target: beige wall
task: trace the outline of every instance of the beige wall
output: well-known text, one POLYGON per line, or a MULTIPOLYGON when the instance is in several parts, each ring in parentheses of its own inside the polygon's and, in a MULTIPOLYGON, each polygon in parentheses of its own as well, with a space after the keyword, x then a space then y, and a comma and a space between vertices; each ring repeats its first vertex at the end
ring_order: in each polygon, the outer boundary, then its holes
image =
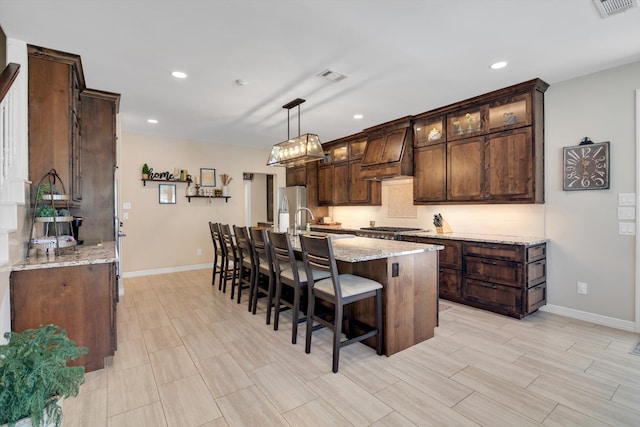
POLYGON ((156 272, 204 265, 212 262, 213 252, 208 226, 209 221, 240 225, 245 225, 244 212, 244 193, 242 172, 278 174, 278 185, 285 186, 284 169, 265 166, 269 150, 181 140, 124 132, 121 139, 120 172, 120 217, 124 225, 121 230, 127 235, 122 240, 122 269, 124 277, 147 272, 156 272), (158 183, 150 182, 144 187, 140 179, 141 167, 145 162, 156 171, 172 171, 176 167, 186 169, 195 176, 201 168, 216 168, 216 175, 228 173, 233 179, 229 187, 230 198, 227 204, 223 199, 192 199, 189 204, 186 198, 186 184, 177 182, 177 203, 173 205, 159 205, 158 200, 158 183), (131 210, 123 210, 121 205, 126 202, 131 203, 131 210), (202 249, 202 255, 197 255, 197 249, 202 249), (129 215, 128 219, 123 218, 125 213, 129 215))
POLYGON ((635 90, 640 88, 640 62, 631 64, 567 81, 550 87, 546 97, 546 147, 545 151, 546 201, 546 234, 549 239, 548 300, 550 304, 630 321, 634 320, 635 288, 635 271, 636 265, 635 236, 619 236, 617 219, 618 193, 637 193, 636 182, 635 90), (610 190, 562 192, 562 147, 578 144, 586 135, 596 142, 611 141, 610 190), (576 281, 588 282, 588 295, 577 295, 576 281))

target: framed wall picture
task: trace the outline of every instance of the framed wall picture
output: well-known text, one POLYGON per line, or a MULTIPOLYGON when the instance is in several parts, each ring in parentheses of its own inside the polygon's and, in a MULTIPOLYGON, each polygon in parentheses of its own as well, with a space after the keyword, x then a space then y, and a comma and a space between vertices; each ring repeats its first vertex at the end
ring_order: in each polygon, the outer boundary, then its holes
POLYGON ((215 187, 216 185, 216 178, 215 169, 207 168, 201 168, 200 171, 200 176, 201 186, 208 187, 215 187))
POLYGON ((159 184, 159 204, 176 204, 176 184, 159 184))
POLYGON ((610 142, 602 142, 600 143, 589 143, 563 148, 563 188, 565 191, 610 189, 609 175, 610 163, 609 156, 610 142))

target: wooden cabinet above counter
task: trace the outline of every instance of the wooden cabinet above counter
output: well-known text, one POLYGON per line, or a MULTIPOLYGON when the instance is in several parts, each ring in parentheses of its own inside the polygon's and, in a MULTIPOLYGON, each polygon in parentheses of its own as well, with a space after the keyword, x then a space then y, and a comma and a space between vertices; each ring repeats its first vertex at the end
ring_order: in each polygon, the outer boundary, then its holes
POLYGON ((414 204, 453 203, 544 203, 544 92, 549 86, 539 78, 415 116, 413 124, 415 157, 414 204))
POLYGON ((410 116, 363 130, 367 135, 367 142, 361 166, 360 176, 364 179, 371 180, 380 180, 393 177, 413 175, 413 136, 410 130, 410 116))

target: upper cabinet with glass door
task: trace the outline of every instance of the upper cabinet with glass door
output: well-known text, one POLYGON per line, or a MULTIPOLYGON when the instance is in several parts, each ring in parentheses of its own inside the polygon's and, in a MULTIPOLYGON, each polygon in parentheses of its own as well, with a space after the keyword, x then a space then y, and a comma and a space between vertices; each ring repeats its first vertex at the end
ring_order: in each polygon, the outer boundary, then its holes
POLYGON ((501 99, 489 105, 488 124, 488 133, 531 125, 532 114, 531 113, 531 93, 525 93, 515 96, 501 99))
POLYGON ((420 147, 442 143, 446 141, 446 123, 445 116, 440 116, 420 118, 416 119, 413 127, 414 129, 414 147, 420 147))
POLYGON ((456 111, 447 115, 447 140, 450 141, 470 137, 481 135, 485 133, 486 125, 487 106, 477 106, 466 109, 456 111))

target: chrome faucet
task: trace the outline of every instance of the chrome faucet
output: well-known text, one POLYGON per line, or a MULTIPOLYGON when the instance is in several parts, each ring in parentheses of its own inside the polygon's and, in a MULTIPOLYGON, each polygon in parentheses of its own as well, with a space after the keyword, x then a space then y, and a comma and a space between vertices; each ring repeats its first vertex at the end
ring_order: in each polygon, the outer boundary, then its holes
POLYGON ((315 220, 314 214, 313 213, 309 208, 303 207, 296 210, 294 216, 294 226, 293 235, 296 236, 298 235, 298 213, 301 211, 306 211, 310 214, 311 218, 311 220, 315 220))

